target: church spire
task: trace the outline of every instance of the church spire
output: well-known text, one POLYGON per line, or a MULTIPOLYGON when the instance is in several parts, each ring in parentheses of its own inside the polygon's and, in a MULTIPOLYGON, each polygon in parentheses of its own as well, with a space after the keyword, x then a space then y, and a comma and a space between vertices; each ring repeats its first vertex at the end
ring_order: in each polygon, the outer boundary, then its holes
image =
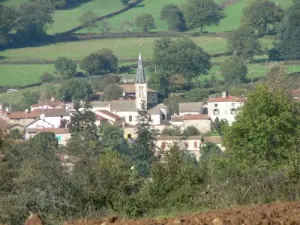
POLYGON ((146 78, 144 68, 143 69, 142 56, 140 52, 138 60, 138 64, 136 76, 136 80, 135 83, 138 84, 145 84, 146 82, 146 78))

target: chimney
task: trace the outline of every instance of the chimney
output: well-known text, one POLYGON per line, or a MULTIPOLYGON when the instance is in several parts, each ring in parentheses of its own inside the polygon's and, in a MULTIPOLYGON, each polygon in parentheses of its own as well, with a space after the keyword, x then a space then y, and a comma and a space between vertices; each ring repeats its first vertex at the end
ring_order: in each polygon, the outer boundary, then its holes
POLYGON ((228 91, 223 91, 222 93, 222 97, 225 98, 229 97, 228 96, 228 91))

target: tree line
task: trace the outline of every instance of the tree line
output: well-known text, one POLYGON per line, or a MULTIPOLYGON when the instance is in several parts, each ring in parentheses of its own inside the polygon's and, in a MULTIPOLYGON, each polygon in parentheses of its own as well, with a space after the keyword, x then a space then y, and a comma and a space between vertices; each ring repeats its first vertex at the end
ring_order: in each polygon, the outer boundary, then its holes
POLYGON ((26 141, 20 140, 20 136, 6 134, 3 130, 1 133, 0 152, 5 156, 0 159, 0 221, 9 224, 18 224, 27 217, 29 211, 40 212, 48 224, 58 224, 66 220, 85 217, 93 217, 114 214, 133 218, 142 217, 155 217, 166 214, 227 207, 235 205, 268 203, 272 201, 295 201, 300 199, 300 175, 298 165, 299 158, 300 103, 292 99, 285 85, 286 79, 277 73, 271 73, 268 79, 278 81, 277 83, 271 82, 257 86, 255 90, 247 96, 248 100, 238 114, 236 122, 231 126, 219 121, 218 128, 223 137, 224 152, 214 145, 208 143, 199 149, 201 156, 199 162, 191 155, 181 150, 176 144, 168 151, 156 152, 155 142, 158 135, 151 125, 151 120, 144 104, 138 114, 137 139, 128 142, 124 139, 122 128, 107 124, 95 127, 95 115, 91 110, 88 102, 75 104, 75 109, 70 125, 71 139, 65 147, 58 146, 55 134, 47 132, 41 133, 26 141), (57 152, 69 155, 75 165, 72 169, 63 166, 57 156, 57 152))

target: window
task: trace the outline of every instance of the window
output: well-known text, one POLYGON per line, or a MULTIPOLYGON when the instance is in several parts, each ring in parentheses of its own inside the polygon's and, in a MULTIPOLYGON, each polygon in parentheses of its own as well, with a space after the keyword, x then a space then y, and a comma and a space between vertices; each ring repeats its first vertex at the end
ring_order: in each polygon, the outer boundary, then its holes
POLYGON ((127 134, 127 138, 130 139, 132 138, 132 135, 131 134, 127 134))
POLYGON ((132 122, 132 116, 130 114, 129 118, 129 122, 132 122))
POLYGON ((231 107, 234 108, 235 107, 235 103, 231 103, 231 107))
POLYGON ((189 143, 187 142, 184 143, 184 144, 187 149, 189 147, 189 143))
POLYGON ((216 107, 218 107, 218 104, 213 105, 216 107))
POLYGON ((234 114, 236 113, 236 109, 234 108, 231 109, 231 114, 235 115, 234 114))
POLYGON ((167 148, 166 147, 166 142, 162 142, 161 147, 163 149, 167 148))
POLYGON ((162 114, 161 116, 162 120, 166 120, 166 118, 165 114, 162 114))
POLYGON ((196 140, 194 143, 194 148, 197 148, 198 146, 198 144, 196 140))
POLYGON ((213 115, 219 115, 219 110, 218 109, 214 109, 213 111, 213 115))

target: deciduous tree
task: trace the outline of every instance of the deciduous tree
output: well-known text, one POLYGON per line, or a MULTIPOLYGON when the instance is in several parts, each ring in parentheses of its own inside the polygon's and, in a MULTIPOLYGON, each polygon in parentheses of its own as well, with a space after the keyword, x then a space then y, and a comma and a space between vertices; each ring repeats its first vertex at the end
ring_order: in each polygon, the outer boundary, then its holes
POLYGON ((229 36, 227 46, 228 50, 232 52, 235 55, 240 56, 244 59, 252 59, 254 55, 260 52, 261 48, 261 46, 253 28, 247 26, 244 26, 240 27, 235 30, 233 30, 229 36))
POLYGON ((110 100, 116 100, 120 98, 121 96, 122 98, 123 90, 123 89, 117 85, 115 84, 111 84, 107 86, 104 90, 104 98, 109 101, 110 100))
POLYGON ((93 95, 93 91, 90 85, 86 80, 80 79, 72 79, 63 84, 60 89, 60 96, 62 100, 67 102, 71 102, 74 100, 88 100, 92 99, 93 95))
POLYGON ((89 56, 85 57, 81 65, 81 68, 86 71, 89 75, 98 75, 107 73, 114 72, 117 70, 118 66, 118 59, 111 50, 107 49, 103 49, 95 53, 90 54, 89 56))
POLYGON ((179 8, 175 5, 171 4, 168 4, 163 7, 161 12, 160 19, 166 21, 167 25, 168 23, 169 30, 173 30, 184 31, 186 28, 185 22, 183 14, 179 8))
POLYGON ((70 76, 74 76, 76 73, 77 64, 71 59, 70 59, 66 57, 59 57, 55 62, 55 68, 61 75, 70 76))
POLYGON ((231 85, 232 84, 237 84, 241 83, 245 81, 248 70, 246 65, 244 59, 237 56, 231 56, 231 57, 225 60, 221 66, 220 71, 226 83, 231 85))
POLYGON ((0 21, 0 46, 8 43, 10 39, 9 34, 12 30, 16 24, 17 15, 16 11, 12 8, 10 8, 0 4, 0 16, 1 14, 0 21))
POLYGON ((191 39, 187 38, 180 38, 173 41, 169 38, 164 38, 155 41, 154 49, 153 54, 153 61, 158 70, 162 72, 167 76, 178 74, 182 74, 188 81, 194 76, 202 74, 206 74, 211 67, 211 63, 209 54, 205 52, 202 48, 195 44, 191 39))
POLYGON ((96 20, 97 22, 97 15, 92 11, 85 11, 78 19, 79 22, 89 30, 89 33, 93 28, 97 27, 96 20))
POLYGON ((269 31, 271 27, 272 28, 274 29, 275 25, 281 21, 284 15, 284 11, 279 5, 274 2, 270 0, 256 0, 252 2, 243 10, 244 14, 242 20, 243 23, 257 30, 260 35, 264 33, 269 31))
POLYGON ((135 22, 136 26, 141 29, 145 32, 148 32, 150 30, 156 28, 154 19, 152 15, 148 13, 146 13, 141 15, 140 15, 136 17, 135 22))
POLYGON ((201 32, 202 32, 205 26, 207 26, 218 25, 220 21, 223 17, 223 14, 220 7, 212 0, 188 0, 186 5, 185 3, 184 8, 184 17, 188 27, 190 30, 198 28, 200 28, 201 32))

